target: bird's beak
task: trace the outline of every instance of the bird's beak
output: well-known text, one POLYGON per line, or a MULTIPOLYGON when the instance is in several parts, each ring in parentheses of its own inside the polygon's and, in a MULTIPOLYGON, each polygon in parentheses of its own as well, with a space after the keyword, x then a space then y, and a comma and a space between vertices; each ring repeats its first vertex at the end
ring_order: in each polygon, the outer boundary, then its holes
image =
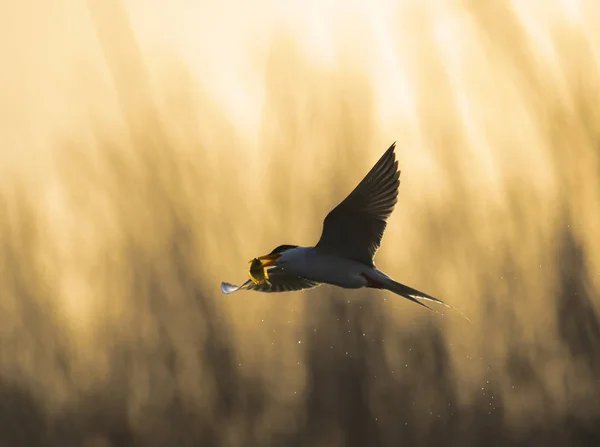
MULTIPOLYGON (((257 258, 261 263, 261 266, 264 268, 272 266, 275 262, 281 255, 282 254, 271 254, 267 255, 261 256, 257 258)), ((249 263, 253 263, 253 260, 250 260, 249 263)))

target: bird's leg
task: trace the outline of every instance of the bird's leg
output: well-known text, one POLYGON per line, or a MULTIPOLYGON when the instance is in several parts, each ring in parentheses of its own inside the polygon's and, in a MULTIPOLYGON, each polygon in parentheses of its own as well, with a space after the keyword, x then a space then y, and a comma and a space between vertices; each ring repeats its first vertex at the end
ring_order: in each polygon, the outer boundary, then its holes
POLYGON ((360 273, 360 277, 361 275, 367 282, 367 283, 366 287, 369 288, 382 289, 383 285, 378 281, 374 279, 369 277, 368 275, 364 273, 360 273))

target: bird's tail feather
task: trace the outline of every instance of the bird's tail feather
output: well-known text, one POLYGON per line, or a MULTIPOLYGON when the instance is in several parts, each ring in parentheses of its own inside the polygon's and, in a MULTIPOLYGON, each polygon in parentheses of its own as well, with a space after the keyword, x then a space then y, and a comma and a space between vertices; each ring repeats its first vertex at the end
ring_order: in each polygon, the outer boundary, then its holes
POLYGON ((437 298, 415 289, 400 283, 394 280, 382 272, 378 271, 379 274, 377 278, 377 282, 380 283, 382 289, 388 290, 428 309, 434 312, 438 312, 418 300, 419 299, 430 301, 440 304, 457 312, 470 323, 472 321, 459 310, 437 298))

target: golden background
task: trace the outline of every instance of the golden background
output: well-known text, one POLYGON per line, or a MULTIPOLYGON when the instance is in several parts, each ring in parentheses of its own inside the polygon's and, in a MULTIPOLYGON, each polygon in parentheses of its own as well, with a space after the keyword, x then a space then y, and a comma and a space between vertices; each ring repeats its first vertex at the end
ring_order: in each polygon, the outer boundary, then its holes
POLYGON ((285 1, 99 0, 9 1, 0 1, 0 151, 0 446, 283 446, 510 445, 594 445, 600 438, 600 4, 594 1, 285 1), (376 259, 378 267, 396 279, 442 299, 464 311, 474 322, 469 324, 452 312, 436 315, 391 294, 323 287, 312 291, 274 295, 242 292, 226 297, 219 292, 220 281, 244 282, 249 260, 283 243, 311 245, 318 240, 324 215, 349 193, 394 140, 402 172, 399 201, 376 259))

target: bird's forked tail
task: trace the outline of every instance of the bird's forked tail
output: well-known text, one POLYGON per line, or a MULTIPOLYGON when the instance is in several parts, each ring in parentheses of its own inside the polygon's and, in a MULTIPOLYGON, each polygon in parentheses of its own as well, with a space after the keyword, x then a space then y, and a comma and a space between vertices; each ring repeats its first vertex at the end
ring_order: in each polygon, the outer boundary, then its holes
POLYGON ((462 313, 462 312, 446 303, 441 300, 415 289, 400 283, 394 280, 384 273, 376 269, 376 278, 372 278, 373 282, 369 284, 369 287, 373 287, 388 290, 430 310, 436 312, 435 310, 418 300, 419 299, 430 301, 440 304, 457 312, 470 323, 472 321, 462 313))

